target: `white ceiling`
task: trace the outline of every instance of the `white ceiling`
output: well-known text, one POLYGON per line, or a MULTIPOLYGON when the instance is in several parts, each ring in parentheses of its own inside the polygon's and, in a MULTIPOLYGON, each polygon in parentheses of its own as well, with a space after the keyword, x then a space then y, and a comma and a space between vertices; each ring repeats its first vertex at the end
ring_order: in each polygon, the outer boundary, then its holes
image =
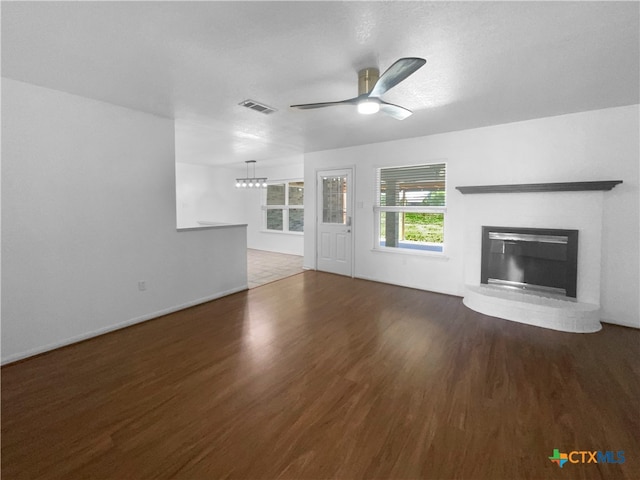
POLYGON ((417 136, 580 111, 639 103, 639 2, 262 2, 2 2, 2 76, 176 119, 176 137, 182 162, 239 165, 246 159, 257 159, 269 162, 307 152, 417 136), (424 57, 428 64, 383 97, 414 111, 414 115, 403 121, 380 115, 362 116, 349 106, 303 111, 288 108, 292 104, 340 100, 357 96, 357 70, 377 65, 382 72, 399 57, 424 57), (260 114, 236 105, 244 99, 255 99, 279 110, 271 115, 260 114))

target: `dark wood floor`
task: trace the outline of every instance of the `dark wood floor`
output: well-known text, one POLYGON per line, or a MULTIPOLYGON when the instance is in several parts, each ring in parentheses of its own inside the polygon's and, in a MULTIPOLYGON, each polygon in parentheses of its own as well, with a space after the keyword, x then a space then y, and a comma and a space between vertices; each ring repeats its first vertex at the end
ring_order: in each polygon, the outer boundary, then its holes
POLYGON ((640 331, 607 325, 597 334, 561 333, 487 317, 468 310, 458 298, 314 272, 305 273, 189 309, 2 368, 2 478, 191 479, 251 478, 332 479, 390 478, 479 479, 593 478, 640 479, 639 368, 640 331), (575 450, 625 451, 625 464, 565 464, 562 470, 548 459, 554 448, 566 453, 575 450))

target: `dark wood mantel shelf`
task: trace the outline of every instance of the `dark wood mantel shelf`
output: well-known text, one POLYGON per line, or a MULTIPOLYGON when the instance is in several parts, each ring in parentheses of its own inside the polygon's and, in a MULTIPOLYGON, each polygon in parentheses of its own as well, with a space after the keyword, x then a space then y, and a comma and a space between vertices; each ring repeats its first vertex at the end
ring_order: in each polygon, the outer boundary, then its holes
POLYGON ((499 193, 547 192, 574 191, 607 191, 622 183, 622 180, 608 180, 604 181, 571 182, 551 183, 522 184, 500 185, 460 186, 454 187, 464 194, 499 193))

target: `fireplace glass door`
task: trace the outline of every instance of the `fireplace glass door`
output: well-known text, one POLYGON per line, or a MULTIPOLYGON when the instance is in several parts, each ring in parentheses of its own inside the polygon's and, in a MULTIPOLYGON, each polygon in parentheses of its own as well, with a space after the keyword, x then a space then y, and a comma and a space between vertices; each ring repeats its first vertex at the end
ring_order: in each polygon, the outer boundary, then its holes
POLYGON ((577 287, 577 248, 578 230, 542 229, 502 227, 483 227, 481 283, 508 288, 519 289, 575 298, 577 287))

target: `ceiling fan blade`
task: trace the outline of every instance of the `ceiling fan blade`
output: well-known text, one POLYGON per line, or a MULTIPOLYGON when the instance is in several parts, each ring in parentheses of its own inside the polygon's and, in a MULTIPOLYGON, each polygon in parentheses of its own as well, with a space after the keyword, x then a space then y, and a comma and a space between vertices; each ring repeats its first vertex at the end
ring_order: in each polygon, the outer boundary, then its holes
POLYGON ((413 112, 403 107, 393 104, 381 101, 380 106, 380 112, 390 116, 398 120, 402 120, 410 116, 413 112))
POLYGON ((346 104, 355 105, 357 104, 358 97, 354 98, 341 101, 305 104, 291 105, 290 108, 307 109, 313 109, 346 104))
POLYGON ((411 57, 399 59, 384 72, 379 78, 368 96, 379 97, 392 88, 404 80, 420 68, 426 63, 426 59, 411 57))

